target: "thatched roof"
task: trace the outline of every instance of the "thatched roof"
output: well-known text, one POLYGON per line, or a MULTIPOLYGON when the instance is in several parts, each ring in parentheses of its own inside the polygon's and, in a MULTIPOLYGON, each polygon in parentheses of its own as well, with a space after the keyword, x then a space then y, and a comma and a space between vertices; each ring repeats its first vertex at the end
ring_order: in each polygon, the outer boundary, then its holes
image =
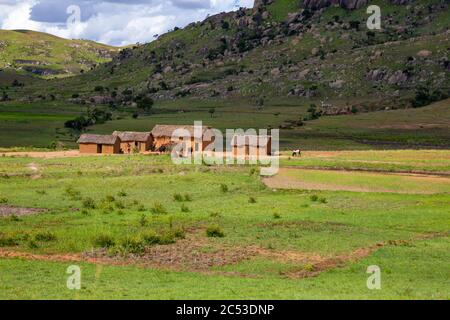
POLYGON ((231 142, 231 146, 245 146, 262 147, 266 147, 271 140, 271 137, 262 135, 261 136, 255 135, 236 135, 232 138, 231 142))
POLYGON ((110 135, 104 135, 88 134, 84 134, 82 135, 81 135, 77 142, 79 144, 95 144, 110 145, 114 145, 117 141, 118 139, 120 142, 120 138, 118 136, 110 135))
POLYGON ((152 133, 148 132, 125 132, 115 131, 112 135, 117 136, 121 139, 122 142, 147 142, 150 138, 152 133))
MULTIPOLYGON (((194 133, 195 127, 191 125, 156 125, 151 132, 152 136, 156 138, 163 137, 172 137, 174 131, 177 130, 182 129, 188 132, 191 137, 194 137, 194 133)), ((207 127, 203 127, 202 135, 205 140, 210 140, 211 136, 212 138, 212 133, 211 128, 207 127)))

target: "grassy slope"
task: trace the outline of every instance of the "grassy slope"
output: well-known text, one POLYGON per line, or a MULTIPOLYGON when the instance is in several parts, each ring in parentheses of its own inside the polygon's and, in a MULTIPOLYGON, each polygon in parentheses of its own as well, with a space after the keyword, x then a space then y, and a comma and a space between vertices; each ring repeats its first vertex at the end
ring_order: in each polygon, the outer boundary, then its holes
MULTIPOLYGON (((282 149, 299 148, 306 150, 356 150, 392 148, 422 148, 447 147, 450 140, 450 133, 448 121, 450 114, 449 99, 420 109, 397 110, 346 116, 324 117, 318 120, 306 123, 304 127, 291 130, 281 130, 280 143, 282 149)), ((154 107, 155 114, 148 116, 141 116, 134 120, 128 110, 115 111, 115 120, 88 128, 88 132, 108 134, 116 130, 150 131, 155 124, 192 124, 197 120, 201 120, 206 124, 222 130, 229 128, 276 128, 285 121, 301 119, 306 113, 307 105, 294 101, 268 102, 263 110, 258 110, 246 101, 237 100, 224 102, 218 101, 181 100, 179 101, 159 103, 154 107), (216 107, 216 112, 212 118, 208 111, 212 107, 216 107), (179 113, 182 109, 190 112, 179 113)), ((57 101, 44 101, 31 104, 22 102, 0 103, 0 146, 5 147, 26 146, 47 147, 54 141, 60 141, 66 146, 75 147, 76 136, 64 129, 64 122, 84 113, 86 106, 67 104, 62 105, 57 101)))
POLYGON ((64 75, 79 74, 81 70, 89 70, 91 66, 109 61, 111 60, 111 56, 118 52, 118 49, 110 46, 84 40, 70 40, 64 39, 48 34, 33 31, 21 30, 7 31, 9 30, 0 30, 0 41, 2 45, 0 49, 0 68, 10 68, 19 70, 25 67, 34 67, 52 70, 58 74, 64 75), (33 64, 39 62, 39 66, 33 64))
POLYGON ((3 271, 0 286, 0 298, 5 299, 450 299, 450 293, 446 284, 450 276, 448 269, 450 238, 419 242, 412 246, 395 247, 382 249, 369 258, 342 269, 327 272, 316 278, 301 280, 290 280, 273 278, 259 279, 244 279, 237 277, 207 276, 190 273, 176 273, 130 267, 104 267, 82 264, 82 291, 71 291, 66 288, 66 270, 69 264, 46 262, 38 262, 18 260, 0 260, 0 266, 3 271), (369 291, 366 287, 366 281, 368 276, 365 272, 369 265, 379 265, 382 269, 382 290, 369 291))
POLYGON ((349 151, 327 152, 303 152, 301 157, 290 157, 291 153, 285 153, 281 161, 282 166, 305 168, 335 169, 340 170, 367 170, 386 172, 390 172, 428 173, 439 172, 446 173, 450 173, 450 151, 446 150, 423 150, 419 151, 415 150, 388 150, 378 151, 349 151))
POLYGON ((328 149, 321 144, 329 139, 337 139, 336 149, 342 148, 346 149, 345 144, 359 143, 355 147, 359 149, 386 148, 404 148, 405 146, 423 148, 438 146, 448 148, 450 139, 450 124, 448 120, 450 115, 450 98, 423 108, 374 112, 348 116, 323 117, 318 120, 309 123, 303 128, 285 133, 289 138, 296 141, 298 146, 307 150, 328 149))
MULTIPOLYGON (((36 242, 37 247, 30 247, 25 239, 11 249, 39 253, 61 253, 89 251, 92 247, 92 238, 101 233, 109 233, 118 241, 128 234, 136 234, 151 229, 159 230, 169 225, 202 228, 210 224, 218 223, 225 230, 226 238, 211 240, 210 245, 238 247, 248 245, 270 248, 276 252, 288 249, 332 257, 384 241, 409 239, 432 232, 445 232, 449 230, 448 194, 434 195, 413 195, 314 191, 318 196, 327 199, 327 203, 313 202, 308 191, 271 191, 263 187, 257 177, 250 175, 250 168, 229 168, 173 167, 166 157, 123 156, 64 159, 0 158, 0 172, 10 174, 10 179, 0 178, 0 196, 13 205, 51 208, 51 213, 21 218, 17 221, 9 219, 0 219, 0 235, 5 236, 32 236, 45 230, 57 236, 57 241, 36 242), (82 207, 82 200, 70 200, 65 191, 69 186, 81 191, 82 198, 91 197, 98 203, 108 195, 115 195, 120 191, 125 191, 123 215, 117 208, 106 214, 103 209, 90 210, 87 215, 73 209, 82 207), (180 204, 172 199, 172 193, 191 193, 192 201, 186 204, 192 212, 186 213, 180 212, 180 204), (152 215, 148 209, 158 200, 169 210, 167 215, 152 215), (32 180, 28 177, 30 162, 40 169, 41 178, 32 180), (147 209, 143 212, 139 211, 132 200, 138 200, 147 209), (147 216, 148 224, 142 227, 139 222, 143 213, 147 216), (229 192, 224 194, 220 190, 220 183, 229 185, 229 192), (256 198, 256 203, 248 203, 249 196, 256 198), (274 213, 281 215, 281 219, 274 219, 274 213)), ((442 238, 387 246, 362 261, 348 264, 345 268, 327 271, 316 278, 297 280, 283 278, 280 273, 301 268, 305 266, 268 259, 257 259, 223 267, 213 267, 211 271, 239 272, 259 276, 255 279, 216 275, 205 276, 193 273, 162 271, 129 267, 99 267, 83 264, 83 291, 74 293, 64 289, 67 263, 38 262, 0 259, 2 274, 0 298, 228 298, 392 298, 447 299, 450 293, 446 284, 448 277, 449 237, 442 238), (375 292, 366 289, 366 268, 374 263, 383 269, 383 290, 375 292)))
POLYGON ((29 147, 33 146, 38 147, 48 147, 54 142, 59 141, 66 144, 72 144, 76 140, 76 136, 72 136, 71 132, 67 131, 64 127, 65 122, 74 118, 83 113, 85 109, 83 106, 66 104, 62 106, 57 102, 47 101, 43 101, 38 103, 32 104, 20 102, 5 102, 0 104, 0 144, 5 147, 9 147, 20 146, 29 147))
MULTIPOLYGON (((169 72, 163 74, 163 80, 177 91, 181 91, 191 79, 198 79, 197 83, 209 84, 205 91, 210 92, 216 90, 222 93, 232 83, 236 90, 229 95, 250 98, 262 95, 268 97, 286 96, 290 90, 301 85, 307 88, 316 84, 321 99, 328 98, 334 101, 344 97, 352 104, 354 98, 362 98, 367 101, 385 99, 392 99, 394 92, 400 89, 401 97, 410 97, 414 90, 406 86, 371 83, 364 78, 368 66, 367 59, 377 50, 383 51, 383 56, 370 62, 370 69, 387 67, 393 70, 405 70, 407 66, 407 58, 416 56, 417 52, 424 49, 430 50, 434 53, 430 58, 434 63, 418 60, 411 71, 415 73, 424 72, 432 72, 436 75, 443 72, 436 60, 445 54, 448 37, 445 32, 450 23, 448 12, 434 13, 432 21, 424 22, 424 15, 411 14, 406 6, 397 6, 383 0, 371 1, 381 6, 386 17, 384 21, 385 30, 376 34, 373 46, 367 42, 367 29, 363 28, 359 30, 347 29, 343 26, 351 21, 360 21, 363 26, 367 18, 366 8, 350 11, 334 7, 326 8, 321 15, 313 17, 310 22, 314 27, 315 32, 305 32, 300 35, 288 36, 267 46, 259 46, 241 56, 223 60, 224 65, 218 65, 214 62, 202 67, 205 54, 201 53, 202 47, 211 49, 219 47, 221 37, 233 37, 239 30, 235 21, 227 17, 231 24, 230 30, 223 30, 219 25, 212 29, 208 23, 196 24, 161 36, 158 40, 133 50, 129 56, 118 63, 103 66, 79 78, 68 79, 66 83, 52 83, 53 88, 69 96, 73 93, 90 94, 96 84, 111 88, 118 88, 119 92, 130 87, 139 92, 147 89, 147 82, 156 69, 156 63, 152 63, 150 58, 154 52, 158 62, 180 68, 185 62, 198 65, 187 73, 169 72), (299 71, 286 71, 293 66, 301 70, 310 69, 310 73, 306 79, 295 79, 299 71), (342 90, 333 90, 327 85, 337 79, 344 80, 346 84, 342 90), (326 54, 323 61, 310 53, 313 48, 321 48, 326 54), (283 74, 278 78, 269 76, 270 70, 281 67, 283 74), (248 73, 237 76, 226 71, 242 69, 248 73), (408 33, 396 34, 398 26, 408 28, 408 33), (335 16, 339 16, 340 24, 330 28, 335 16), (320 81, 312 72, 322 73, 320 81), (173 44, 180 44, 181 50, 175 50, 173 44), (170 55, 170 61, 163 60, 170 55), (258 78, 265 79, 261 84, 258 78), (350 38, 344 40, 344 35, 350 38)), ((288 13, 298 11, 298 1, 286 0, 278 0, 268 8, 273 20, 280 22, 285 20, 288 13)), ((448 91, 449 81, 436 77, 433 84, 448 91)), ((419 2, 425 12, 427 4, 439 4, 441 0, 427 0, 419 2)), ((152 86, 158 88, 158 81, 152 81, 152 86)), ((36 87, 29 90, 40 90, 36 87)))
MULTIPOLYGON (((432 71, 436 75, 444 71, 436 67, 435 60, 444 55, 449 36, 443 32, 449 25, 448 15, 436 13, 432 23, 425 23, 411 29, 410 39, 396 38, 385 46, 384 34, 377 35, 379 44, 372 46, 360 46, 366 37, 366 30, 344 30, 340 25, 329 31, 326 26, 338 15, 343 24, 355 20, 365 21, 367 15, 364 9, 349 12, 335 7, 324 10, 319 22, 317 16, 312 22, 320 35, 326 35, 330 41, 323 46, 328 53, 323 60, 312 56, 311 49, 321 46, 319 39, 311 33, 288 37, 281 43, 276 42, 266 47, 259 47, 247 53, 239 60, 225 59, 223 67, 212 63, 205 67, 199 65, 185 75, 169 72, 164 74, 164 82, 173 83, 181 90, 184 82, 194 78, 201 79, 212 90, 225 91, 231 83, 237 89, 226 99, 198 99, 190 98, 156 102, 154 116, 142 116, 137 120, 131 119, 131 114, 140 111, 133 107, 120 108, 115 113, 115 121, 89 128, 90 133, 109 133, 115 130, 149 130, 157 123, 191 123, 196 119, 220 128, 253 127, 258 128, 277 127, 287 120, 297 120, 305 116, 307 107, 313 102, 317 104, 326 97, 337 106, 343 107, 347 104, 377 106, 382 102, 393 108, 398 107, 396 99, 412 98, 414 88, 380 85, 375 85, 366 80, 367 58, 380 49, 384 54, 370 63, 371 69, 387 67, 393 70, 405 70, 407 58, 424 49, 433 50, 433 55, 428 59, 417 59, 413 72, 432 71), (326 81, 317 87, 322 96, 310 99, 286 97, 290 89, 299 85, 308 88, 317 84, 316 73, 321 73, 326 81), (311 69, 308 78, 301 80, 294 80, 298 72, 289 72, 276 79, 263 72, 287 63, 298 67, 302 70, 311 69), (333 92, 327 84, 339 78, 350 84, 340 92, 333 92), (264 111, 256 111, 254 98, 261 95, 266 96, 264 111), (249 74, 237 76, 226 72, 242 68, 249 74), (213 119, 209 116, 208 111, 212 106, 218 110, 213 119), (342 41, 343 33, 350 34, 352 40, 342 41), (399 98, 393 93, 400 89, 399 98), (191 111, 179 114, 180 110, 191 111), (385 93, 389 97, 381 98, 385 93)), ((307 150, 397 148, 419 148, 448 147, 449 135, 448 125, 449 111, 449 99, 424 109, 370 113, 353 116, 327 117, 307 124, 304 128, 282 131, 281 144, 283 148, 299 147, 307 150)), ((137 48, 111 72, 111 64, 104 65, 79 77, 30 85, 22 89, 10 88, 9 95, 18 100, 44 92, 57 95, 58 115, 61 109, 76 110, 67 100, 75 93, 88 97, 100 94, 93 89, 99 84, 117 92, 130 87, 139 92, 147 90, 146 82, 153 73, 156 65, 148 59, 154 51, 157 57, 167 55, 175 42, 183 45, 182 56, 173 56, 173 65, 180 66, 183 62, 200 63, 204 57, 199 51, 203 47, 213 48, 217 46, 221 37, 234 35, 238 28, 232 23, 229 31, 218 28, 211 30, 208 23, 195 25, 163 35, 159 40, 137 48)), ((60 134, 64 121, 49 121, 39 127, 47 128, 29 138, 34 125, 23 119, 40 112, 41 104, 46 109, 46 104, 38 101, 31 104, 20 102, 0 104, 0 109, 17 106, 17 112, 28 110, 14 121, 11 114, 6 116, 9 122, 0 121, 0 128, 4 128, 0 146, 34 146, 47 147, 54 141, 59 141, 68 146, 74 147, 75 137, 60 134)), ((396 18, 387 24, 390 31, 399 25, 407 25, 423 18, 408 16, 407 6, 396 6, 383 1, 374 1, 382 6, 384 12, 396 18)), ((269 9, 275 20, 283 20, 289 12, 294 11, 293 1, 276 1, 269 9)), ((445 92, 449 78, 444 75, 442 88, 445 92)), ((428 0, 420 4, 424 6, 439 0, 428 0)), ((81 114, 84 108, 80 106, 73 116, 81 114)))

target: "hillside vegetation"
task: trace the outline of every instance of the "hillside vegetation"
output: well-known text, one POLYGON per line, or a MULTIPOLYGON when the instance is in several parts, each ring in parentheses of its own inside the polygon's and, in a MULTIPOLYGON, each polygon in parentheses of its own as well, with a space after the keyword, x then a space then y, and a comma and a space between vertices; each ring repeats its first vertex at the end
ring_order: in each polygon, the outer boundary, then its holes
POLYGON ((7 120, 0 119, 0 126, 10 129, 3 133, 2 146, 16 146, 35 139, 39 146, 72 145, 81 132, 110 133, 115 130, 149 130, 157 123, 192 123, 195 119, 219 128, 278 128, 282 129, 281 146, 313 149, 342 149, 448 147, 449 135, 448 123, 450 86, 449 38, 450 17, 448 0, 390 0, 332 1, 262 0, 255 3, 255 8, 219 14, 160 36, 156 41, 120 51, 112 60, 76 77, 46 81, 33 81, 22 86, 2 87, 4 103, 0 107, 9 112, 20 112, 21 117, 36 113, 50 116, 63 113, 77 124, 76 128, 63 128, 66 121, 49 119, 44 139, 38 134, 30 140, 28 133, 36 123, 9 115, 7 120), (368 15, 366 9, 369 4, 378 4, 382 11, 382 30, 369 30, 366 26, 368 15), (91 121, 92 110, 101 110, 111 115, 107 121, 91 121), (440 107, 421 108, 437 102, 440 107), (11 138, 11 131, 20 133, 11 138), (436 108, 440 116, 433 116, 436 108))
POLYGON ((370 4, 379 4, 382 10, 382 30, 368 30, 366 5, 352 9, 337 6, 323 7, 311 5, 312 1, 274 0, 265 5, 258 3, 256 8, 220 14, 163 35, 157 41, 131 49, 124 50, 109 63, 83 76, 54 84, 54 90, 67 91, 68 97, 74 92, 88 96, 95 94, 95 87, 101 85, 109 90, 106 99, 118 103, 125 103, 144 95, 161 100, 185 97, 229 99, 235 97, 257 100, 266 97, 292 97, 300 99, 341 100, 337 105, 338 109, 345 109, 347 102, 361 109, 373 109, 381 106, 408 105, 422 87, 426 87, 425 95, 433 95, 436 100, 448 94, 450 82, 448 52, 450 18, 447 0, 410 1, 410 5, 399 5, 397 1, 369 1, 370 4), (363 101, 353 101, 363 97, 363 101))
MULTIPOLYGON (((275 189, 264 186, 253 166, 206 166, 174 165, 169 156, 116 156, 43 159, 22 157, 0 157, 0 223, 0 266, 2 273, 0 284, 0 299, 9 299, 257 299, 449 299, 450 223, 448 205, 450 188, 449 177, 357 173, 350 176, 347 172, 299 170, 295 171, 282 169, 279 177, 306 184, 308 188, 275 189), (67 268, 70 264, 82 267, 82 289, 75 291, 66 288, 67 268), (374 264, 382 269, 382 290, 367 290, 367 268, 374 264), (15 213, 11 208, 21 209, 23 214, 15 213)), ((345 162, 356 158, 369 161, 378 160, 405 163, 405 158, 424 158, 423 152, 374 153, 370 151, 336 155, 345 162)), ((431 153, 429 160, 421 165, 422 170, 447 162, 448 152, 431 153)))
POLYGON ((79 74, 81 72, 90 70, 99 64, 111 61, 112 57, 120 50, 117 48, 85 40, 70 40, 64 39, 48 34, 39 32, 24 30, 0 30, 0 68, 16 70, 24 74, 31 74, 43 77, 57 77, 79 74))

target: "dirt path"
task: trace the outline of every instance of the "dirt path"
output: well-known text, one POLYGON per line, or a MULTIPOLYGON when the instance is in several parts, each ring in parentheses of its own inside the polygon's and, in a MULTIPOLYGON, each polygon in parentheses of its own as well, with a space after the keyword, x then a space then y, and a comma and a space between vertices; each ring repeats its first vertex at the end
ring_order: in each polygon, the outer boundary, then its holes
POLYGON ((74 157, 87 156, 93 156, 91 155, 84 155, 80 154, 78 150, 70 150, 66 151, 62 151, 42 152, 31 151, 29 152, 4 152, 0 154, 1 156, 14 157, 20 157, 41 158, 47 159, 56 158, 74 157))
POLYGON ((450 186, 450 177, 425 174, 399 173, 385 173, 366 171, 340 171, 316 169, 290 168, 281 168, 276 176, 263 178, 263 181, 266 186, 273 189, 297 189, 308 190, 341 191, 364 192, 398 193, 403 194, 431 194, 442 193, 435 191, 432 187, 433 184, 446 185, 450 186), (405 181, 399 181, 398 185, 404 185, 406 190, 384 187, 382 181, 375 181, 379 178, 385 177, 402 179, 405 181), (319 181, 315 176, 317 173, 330 174, 328 181, 323 181, 323 176, 319 181), (415 183, 424 187, 420 189, 408 189, 408 183, 415 183), (349 180, 350 177, 357 177, 366 179, 363 184, 349 180), (311 176, 297 176, 297 173, 306 174, 311 176))
POLYGON ((0 205, 0 218, 3 217, 18 216, 16 217, 32 215, 45 212, 49 211, 47 209, 33 208, 16 207, 5 205, 0 205))
POLYGON ((276 251, 255 246, 244 247, 212 245, 208 239, 201 239, 196 235, 192 235, 171 245, 149 247, 143 255, 129 255, 125 257, 118 256, 112 257, 104 250, 80 254, 67 254, 41 255, 4 249, 0 248, 0 258, 12 259, 16 258, 28 260, 75 263, 73 262, 83 262, 97 265, 124 266, 133 266, 174 271, 184 271, 195 272, 207 275, 224 275, 257 278, 261 275, 235 272, 212 271, 211 267, 231 265, 256 258, 262 258, 283 263, 296 264, 300 266, 280 275, 284 277, 293 279, 314 277, 328 270, 344 267, 350 263, 355 263, 369 256, 376 251, 384 247, 410 244, 417 241, 427 240, 450 235, 447 233, 427 233, 405 240, 397 240, 382 242, 366 247, 357 249, 347 254, 326 257, 315 253, 309 253, 292 250, 286 250, 276 251))

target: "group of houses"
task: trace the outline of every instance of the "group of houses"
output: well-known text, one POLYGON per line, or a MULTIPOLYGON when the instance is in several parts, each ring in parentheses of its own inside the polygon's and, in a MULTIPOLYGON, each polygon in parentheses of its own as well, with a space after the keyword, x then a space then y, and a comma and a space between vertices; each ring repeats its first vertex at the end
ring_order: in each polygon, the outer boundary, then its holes
MULTIPOLYGON (((116 131, 111 135, 84 134, 80 136, 78 141, 80 154, 124 154, 141 153, 158 152, 162 153, 171 151, 176 142, 173 140, 174 132, 184 132, 186 137, 178 135, 179 140, 183 142, 184 150, 191 153, 202 152, 215 141, 215 136, 213 130, 208 127, 203 127, 201 138, 196 138, 195 131, 195 127, 191 125, 156 125, 151 132, 126 132, 116 131)), ((271 138, 267 137, 263 138, 250 136, 234 136, 231 143, 234 156, 256 154, 259 156, 271 154, 271 138)))

